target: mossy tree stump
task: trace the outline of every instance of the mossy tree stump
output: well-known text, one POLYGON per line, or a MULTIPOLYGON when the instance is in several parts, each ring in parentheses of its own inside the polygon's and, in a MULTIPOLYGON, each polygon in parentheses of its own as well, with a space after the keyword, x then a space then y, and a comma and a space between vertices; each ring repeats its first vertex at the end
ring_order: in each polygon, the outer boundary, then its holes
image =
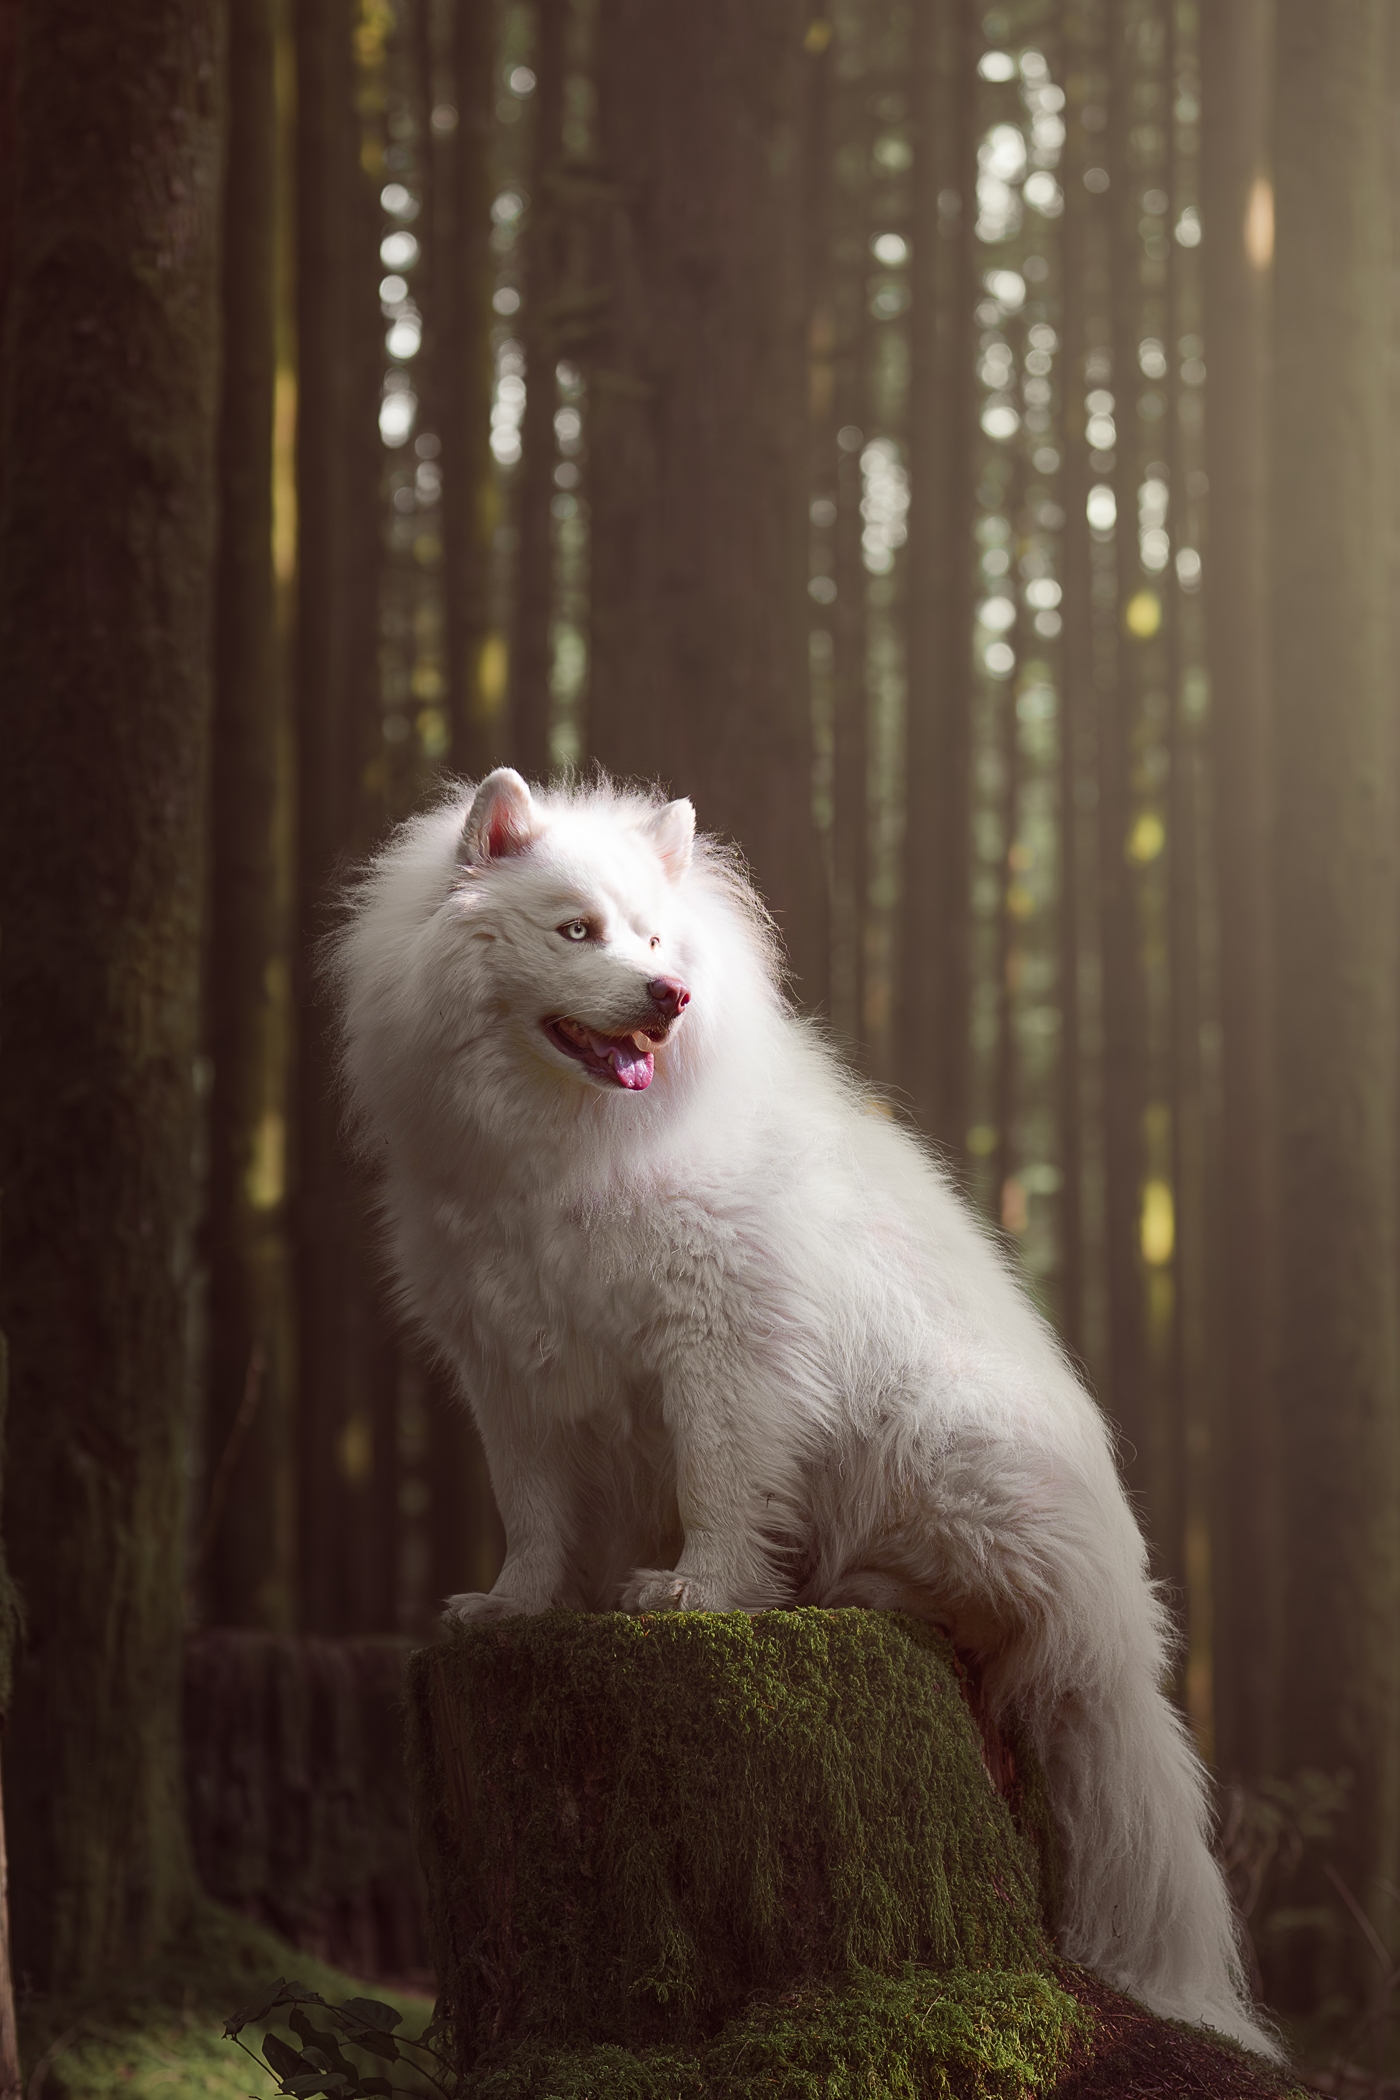
MULTIPOLYGON (((1048 1926, 1057 1858, 1037 1766, 1021 1742, 982 1738, 954 1653, 934 1631, 893 1613, 805 1610, 761 1615, 553 1615, 459 1628, 409 1664, 409 1758, 442 2012, 453 2035, 463 2094, 483 2100, 748 2100, 749 2095, 1016 2095, 1120 2090, 1084 2079, 1109 1994, 1054 1959, 1048 1926)), ((1277 2091, 1239 2077, 1243 2059, 1208 2049, 1234 2067, 1224 2092, 1277 2091)), ((1177 2032, 1116 2001, 1170 2041, 1177 2032)))
POLYGON ((853 1610, 745 1615, 549 1616, 460 1629, 410 1664, 410 1748, 441 1993, 464 2063, 509 2044, 699 2045, 750 2002, 865 1970, 894 1976, 909 1962, 929 1972, 1039 1970, 1049 1954, 1041 1893, 1049 1842, 1036 1784, 1024 1775, 1007 1804, 993 1787, 951 1653, 935 1633, 897 1616, 853 1610))

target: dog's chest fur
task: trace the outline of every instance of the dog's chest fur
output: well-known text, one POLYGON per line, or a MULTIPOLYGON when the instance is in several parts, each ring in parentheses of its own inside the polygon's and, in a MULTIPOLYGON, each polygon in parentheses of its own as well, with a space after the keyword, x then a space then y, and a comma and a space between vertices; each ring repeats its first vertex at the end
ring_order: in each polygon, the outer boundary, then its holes
POLYGON ((607 1414, 622 1426, 652 1413, 654 1391, 667 1365, 693 1334, 722 1317, 731 1324, 742 1306, 742 1236, 732 1220, 672 1190, 632 1199, 614 1194, 565 1200, 550 1192, 500 1193, 484 1208, 446 1201, 435 1208, 431 1232, 415 1248, 414 1274, 430 1276, 429 1317, 440 1343, 459 1352, 465 1345, 487 1373, 503 1371, 533 1409, 565 1421, 607 1414))

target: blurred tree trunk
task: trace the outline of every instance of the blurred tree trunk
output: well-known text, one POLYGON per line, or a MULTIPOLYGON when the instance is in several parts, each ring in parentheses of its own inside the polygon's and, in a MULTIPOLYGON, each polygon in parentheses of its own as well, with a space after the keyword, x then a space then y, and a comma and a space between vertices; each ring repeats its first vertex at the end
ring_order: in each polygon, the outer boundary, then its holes
POLYGON ((221 26, 217 0, 145 0, 120 10, 54 0, 24 17, 15 246, 7 341, 42 345, 4 397, 0 510, 0 871, 8 912, 0 971, 0 1091, 6 1212, 3 1319, 13 1353, 6 1526, 30 1626, 5 1749, 19 1965, 40 1989, 72 1989, 145 1959, 179 1926, 194 1889, 183 1818, 179 1723, 184 1456, 190 1399, 188 1324, 196 1186, 198 999, 215 514, 221 26))
MULTIPOLYGON (((495 20, 489 0, 454 0, 447 51, 458 123, 450 134, 433 140, 432 180, 437 186, 430 222, 433 276, 441 316, 434 340, 434 410, 442 443, 445 576, 444 609, 452 766, 459 773, 478 780, 507 754, 503 670, 491 648, 492 547, 498 504, 489 434, 493 384, 491 227, 495 20)), ((456 1591, 491 1588, 503 1556, 486 1463, 473 1423, 439 1366, 413 1367, 423 1381, 428 1437, 427 1591, 430 1607, 456 1591)))
POLYGON ((1121 614, 1140 584, 1137 501, 1142 459, 1137 412, 1137 347, 1142 328, 1140 209, 1132 152, 1138 23, 1129 14, 1110 11, 1106 21, 1109 119, 1105 140, 1110 184, 1106 201, 1111 220, 1111 332, 1117 442, 1112 480, 1116 499, 1117 631, 1112 657, 1107 646, 1097 665, 1099 884, 1102 963, 1104 1214, 1108 1341, 1105 1378, 1107 1405, 1125 1440, 1122 1460, 1129 1486, 1153 1502, 1155 1423, 1146 1336, 1146 1288, 1141 1246, 1141 1203, 1145 1176, 1144 1117, 1148 1095, 1144 932, 1139 875, 1128 854, 1134 807, 1134 767, 1141 706, 1140 646, 1124 628, 1121 614))
POLYGON ((436 168, 448 167, 438 214, 440 242, 435 271, 443 310, 438 339, 439 426, 443 445, 446 649, 453 764, 458 772, 479 780, 503 754, 500 713, 505 678, 488 653, 492 544, 496 521, 496 495, 488 436, 492 387, 491 127, 494 120, 494 12, 488 0, 455 0, 451 52, 458 122, 449 142, 438 150, 436 168))
POLYGON ((380 1636, 353 1638, 290 1637, 243 1629, 206 1628, 192 1634, 186 1644, 184 1687, 188 1811, 192 1845, 204 1890, 318 1958, 345 1967, 358 1978, 401 1978, 428 1967, 421 1878, 415 1858, 404 1769, 403 1710, 408 1641, 380 1636))
POLYGON ((831 237, 836 254, 853 262, 832 272, 836 517, 833 536, 832 679, 831 899, 829 1009, 835 1035, 862 1069, 869 1069, 866 1027, 866 946, 870 877, 870 808, 867 585, 862 546, 863 446, 872 407, 870 383, 869 242, 871 231, 871 61, 857 20, 839 49, 842 77, 835 96, 836 133, 842 144, 834 186, 831 237))
POLYGON ((367 1199, 346 1158, 335 1091, 333 1021, 315 983, 317 945, 334 919, 334 883, 371 844, 384 816, 378 695, 379 477, 378 399, 382 333, 377 297, 377 201, 361 162, 350 0, 297 0, 298 575, 297 679, 299 911, 297 1129, 295 1197, 300 1414, 298 1459, 302 1629, 321 1632, 388 1630, 394 1623, 394 1531, 383 1522, 385 1474, 398 1460, 391 1431, 397 1366, 380 1311, 382 1295, 368 1243, 367 1199))
POLYGON ((1082 1361, 1087 1345, 1086 1146, 1085 1038, 1081 970, 1086 931, 1092 941, 1092 830, 1080 807, 1081 788, 1092 775, 1094 620, 1091 541, 1085 509, 1091 477, 1084 441, 1084 379, 1089 323, 1099 276, 1093 226, 1094 200, 1082 181, 1093 142, 1082 121, 1093 47, 1081 9, 1066 14, 1062 59, 1068 94, 1066 147, 1061 173, 1065 201, 1060 247, 1062 383, 1065 397, 1060 490, 1066 516, 1063 543, 1063 631, 1059 701, 1057 793, 1058 869, 1057 985, 1060 1026, 1056 1103, 1062 1184, 1059 1205, 1058 1330, 1071 1354, 1082 1361))
POLYGON ((0 2100, 23 2100, 24 2088, 19 2050, 13 1977, 14 1969, 10 1923, 8 1852, 2 1803, 0 1805, 0 2100))
POLYGON ((18 86, 18 53, 20 22, 20 0, 0 0, 0 325, 3 321, 8 292, 11 266, 17 158, 18 86))
MULTIPOLYGON (((1272 432, 1275 968, 1273 1010, 1279 1287, 1275 1317, 1288 1663, 1278 1729, 1278 1770, 1351 1771, 1350 1803, 1329 1852, 1354 1901, 1374 1912, 1396 1872, 1400 1768, 1400 1532, 1400 1405, 1396 1296, 1397 822, 1389 589, 1388 334, 1390 314, 1386 9, 1381 0, 1276 0, 1276 31, 1277 215, 1275 377, 1272 432)), ((1340 1938, 1308 1983, 1354 1993, 1340 1938)), ((1319 1874, 1315 1893, 1298 1901, 1331 1899, 1319 1874)))
POLYGON ((587 744, 590 755, 621 774, 659 780, 694 799, 702 827, 738 840, 787 944, 799 995, 824 982, 825 918, 813 807, 805 607, 807 460, 802 140, 810 11, 793 0, 758 9, 735 0, 698 10, 658 9, 641 0, 602 0, 598 48, 599 127, 604 167, 626 199, 613 206, 602 271, 612 296, 589 368, 591 456, 608 464, 595 478, 592 497, 593 645, 587 744))
MULTIPOLYGON (((0 0, 0 357, 5 343, 4 318, 9 286, 17 157, 19 0, 0 0)), ((3 1803, 0 1799, 0 2100, 19 2100, 22 2088, 15 2017, 3 1803)), ((5 1564, 3 1540, 0 1540, 0 1719, 8 1710, 11 1698, 18 1602, 5 1564)), ((5 1339, 0 1333, 0 1433, 3 1429, 8 1393, 8 1369, 5 1339)), ((4 365, 0 363, 0 402, 4 396, 4 365)))
POLYGON ((969 633, 973 592, 974 304, 975 269, 976 109, 969 83, 973 44, 981 29, 967 0, 946 7, 922 6, 915 11, 913 92, 915 97, 910 414, 911 506, 909 517, 908 710, 900 1016, 904 1085, 922 1125, 952 1161, 963 1165, 969 1116, 971 673, 969 633), (939 202, 956 196, 955 211, 939 202))
POLYGON ((564 204, 561 176, 567 0, 538 0, 533 60, 537 83, 531 114, 533 128, 523 330, 526 349, 526 398, 521 427, 522 454, 516 476, 517 578, 510 662, 511 748, 515 764, 532 780, 549 775, 554 564, 552 504, 554 493, 557 332, 554 307, 563 284, 564 204))
POLYGON ((220 523, 215 653, 210 940, 206 964, 207 1040, 212 1063, 209 1208, 209 1367, 203 1569, 204 1608, 217 1623, 285 1629, 292 1623, 290 1420, 292 1366, 284 1215, 289 1013, 285 872, 280 852, 285 734, 272 556, 272 487, 277 205, 277 127, 274 88, 274 0, 247 0, 230 14, 228 139, 223 266, 223 395, 219 445, 220 523))
MULTIPOLYGON (((1186 703, 1185 656, 1189 642, 1180 582, 1169 566, 1159 579, 1166 629, 1163 655, 1168 708, 1164 739, 1168 757, 1166 930, 1170 1012, 1167 1069, 1170 1098, 1170 1167, 1173 1207, 1171 1326, 1166 1409, 1173 1531, 1166 1540, 1166 1574, 1180 1581, 1187 1633, 1181 1684, 1198 1745, 1208 1761, 1214 1749, 1214 1719, 1210 1688, 1210 1579, 1208 1533, 1212 1485, 1209 1452, 1212 1352, 1208 1317, 1212 1253, 1207 1227, 1207 1132, 1202 1060, 1202 792, 1206 775, 1204 738, 1186 703)), ((1170 504, 1176 505, 1175 542, 1181 545, 1188 481, 1183 440, 1180 344, 1186 300, 1186 250, 1173 241, 1168 256, 1163 341, 1168 347, 1164 459, 1170 504)), ((1180 16, 1173 5, 1167 12, 1163 77, 1169 101, 1177 100, 1183 57, 1180 16)), ((1179 133, 1171 124, 1165 169, 1169 219, 1174 222, 1187 198, 1179 133)))
POLYGON ((1280 1581, 1275 1433, 1268 1382, 1268 1289, 1275 1221, 1269 1150, 1270 1108, 1268 757, 1269 635, 1266 548, 1270 256, 1258 246, 1266 227, 1255 218, 1253 254, 1247 228, 1267 196, 1270 0, 1219 0, 1202 14, 1204 272, 1207 458, 1211 525, 1205 606, 1211 687, 1214 835, 1224 1096, 1216 1245, 1223 1390, 1214 1444, 1218 1508, 1212 1558, 1215 1611, 1213 1638, 1217 1756, 1225 1773, 1256 1780, 1270 1769, 1279 1642, 1280 1581))

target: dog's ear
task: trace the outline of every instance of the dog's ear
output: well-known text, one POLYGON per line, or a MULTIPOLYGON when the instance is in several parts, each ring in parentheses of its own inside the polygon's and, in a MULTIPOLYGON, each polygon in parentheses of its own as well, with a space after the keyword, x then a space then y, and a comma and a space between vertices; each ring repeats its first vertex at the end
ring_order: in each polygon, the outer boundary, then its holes
POLYGON ((467 866, 472 866, 524 852, 539 836, 543 827, 526 781, 511 768, 497 768, 478 786, 464 821, 457 857, 467 866))
POLYGON ((679 881, 689 868, 692 856, 695 830, 695 811, 689 799, 678 799, 670 802, 652 814, 642 827, 644 835, 662 862, 671 881, 679 881))

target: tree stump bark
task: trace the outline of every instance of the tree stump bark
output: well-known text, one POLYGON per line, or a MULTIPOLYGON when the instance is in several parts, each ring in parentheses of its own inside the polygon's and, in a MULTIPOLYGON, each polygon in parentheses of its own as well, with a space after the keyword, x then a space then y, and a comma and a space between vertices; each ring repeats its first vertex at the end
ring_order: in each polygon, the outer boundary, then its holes
MULTIPOLYGON (((698 2049, 760 1997, 770 2002, 861 1973, 895 1978, 911 1963, 927 1978, 974 1973, 1040 1979, 1051 1954, 1044 1912, 1055 1857, 1038 1773, 1021 1745, 1004 1741, 988 1761, 951 1651, 935 1632, 892 1614, 806 1611, 763 1615, 549 1616, 460 1629, 409 1666, 410 1762, 442 2003, 463 2067, 545 2048, 698 2049)), ((1033 1990, 1040 2017, 1061 2012, 1033 1990)))

